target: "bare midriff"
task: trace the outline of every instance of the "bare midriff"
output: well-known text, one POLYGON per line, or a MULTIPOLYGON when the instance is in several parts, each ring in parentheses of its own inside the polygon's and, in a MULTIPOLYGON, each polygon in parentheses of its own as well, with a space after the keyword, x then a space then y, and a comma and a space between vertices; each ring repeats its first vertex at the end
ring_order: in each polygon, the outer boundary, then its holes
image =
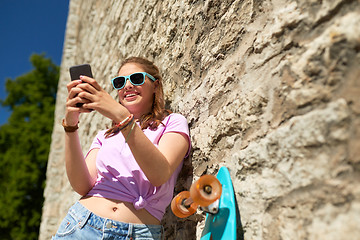
POLYGON ((79 202, 85 207, 92 212, 97 215, 101 217, 110 219, 126 223, 142 224, 153 225, 160 225, 160 221, 149 213, 148 211, 144 209, 136 210, 132 203, 116 200, 98 197, 90 196, 82 197, 79 202))

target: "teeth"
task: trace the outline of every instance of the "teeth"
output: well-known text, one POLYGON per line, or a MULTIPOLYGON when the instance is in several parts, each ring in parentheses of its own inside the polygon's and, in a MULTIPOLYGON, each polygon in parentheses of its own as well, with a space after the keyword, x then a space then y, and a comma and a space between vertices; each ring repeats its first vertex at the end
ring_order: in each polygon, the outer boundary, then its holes
POLYGON ((129 97, 136 96, 136 94, 132 93, 133 94, 129 94, 124 97, 129 97))

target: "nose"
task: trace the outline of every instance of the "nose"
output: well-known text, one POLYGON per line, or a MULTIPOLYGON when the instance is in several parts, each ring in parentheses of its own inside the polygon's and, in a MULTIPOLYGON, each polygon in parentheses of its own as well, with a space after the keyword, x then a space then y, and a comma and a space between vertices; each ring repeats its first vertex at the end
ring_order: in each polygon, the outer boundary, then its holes
POLYGON ((130 79, 126 79, 125 86, 124 87, 125 91, 126 89, 130 89, 134 87, 130 81, 130 79))

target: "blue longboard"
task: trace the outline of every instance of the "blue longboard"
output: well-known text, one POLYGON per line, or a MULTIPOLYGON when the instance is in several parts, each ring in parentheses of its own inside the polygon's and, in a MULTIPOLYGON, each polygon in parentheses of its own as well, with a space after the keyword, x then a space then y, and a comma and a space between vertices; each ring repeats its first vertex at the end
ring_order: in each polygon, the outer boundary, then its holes
POLYGON ((239 215, 235 198, 233 186, 229 172, 226 167, 221 167, 216 177, 209 175, 205 175, 199 178, 196 182, 191 185, 190 191, 185 191, 181 192, 176 196, 173 199, 171 203, 171 209, 175 215, 181 218, 187 217, 196 212, 199 206, 207 213, 206 215, 205 226, 202 233, 201 240, 237 240, 237 220, 239 215))
POLYGON ((221 167, 216 177, 217 177, 220 182, 222 186, 222 192, 221 196, 219 200, 219 211, 215 214, 207 213, 206 216, 205 226, 202 233, 201 240, 211 240, 209 239, 218 240, 237 240, 237 216, 236 203, 233 186, 229 171, 226 167, 221 167))

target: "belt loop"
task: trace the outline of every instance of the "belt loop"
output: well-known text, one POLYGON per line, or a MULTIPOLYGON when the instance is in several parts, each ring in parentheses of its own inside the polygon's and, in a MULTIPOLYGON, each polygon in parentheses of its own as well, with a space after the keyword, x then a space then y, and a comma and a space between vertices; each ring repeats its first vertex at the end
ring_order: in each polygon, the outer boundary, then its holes
POLYGON ((87 222, 91 214, 90 210, 89 212, 87 212, 85 216, 79 223, 79 227, 81 228, 85 227, 84 226, 87 222))
POLYGON ((161 240, 164 240, 164 228, 162 224, 161 227, 161 240))
POLYGON ((84 207, 78 202, 77 202, 70 208, 69 212, 72 217, 76 220, 80 229, 84 227, 90 217, 91 213, 92 212, 88 210, 84 207))
POLYGON ((127 236, 128 234, 128 239, 132 239, 133 231, 133 224, 129 223, 128 226, 128 233, 127 236))

